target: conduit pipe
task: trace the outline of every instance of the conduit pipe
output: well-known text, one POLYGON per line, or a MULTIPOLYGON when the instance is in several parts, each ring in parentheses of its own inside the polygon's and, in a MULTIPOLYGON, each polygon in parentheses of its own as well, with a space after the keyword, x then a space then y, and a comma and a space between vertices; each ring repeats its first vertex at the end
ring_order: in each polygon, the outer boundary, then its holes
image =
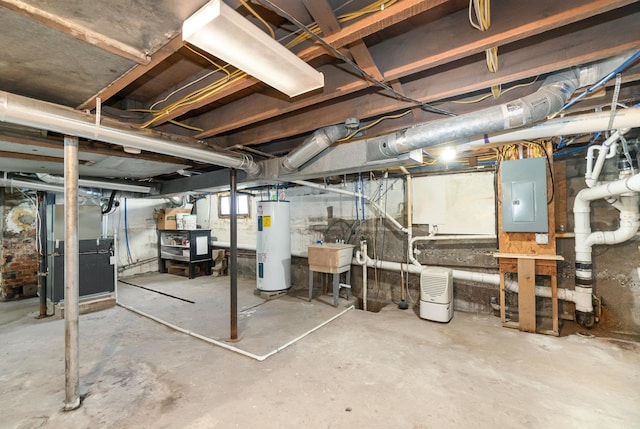
POLYGON ((252 176, 258 176, 262 168, 248 155, 233 156, 212 151, 189 146, 185 143, 191 144, 198 143, 194 140, 185 138, 180 141, 170 139, 163 134, 144 129, 134 128, 130 126, 108 118, 98 118, 97 122, 95 115, 84 113, 68 107, 45 102, 9 93, 4 91, 0 91, 0 122, 5 122, 67 134, 148 151, 216 165, 244 170, 252 176))
MULTIPOLYGON (((147 194, 151 192, 151 187, 147 186, 134 185, 122 183, 110 182, 86 179, 79 179, 78 182, 79 186, 94 188, 132 192, 143 193, 147 194)), ((65 178, 45 173, 36 173, 37 178, 44 182, 56 184, 63 184, 65 178)))
POLYGON ((592 246, 598 244, 615 244, 623 242, 634 236, 640 227, 640 213, 638 192, 640 192, 640 173, 629 177, 590 188, 585 188, 578 193, 574 201, 574 205, 576 269, 575 279, 576 309, 576 320, 581 326, 590 327, 595 323, 595 317, 592 300, 593 277, 592 246), (590 217, 590 205, 591 201, 613 197, 619 196, 620 203, 615 206, 620 210, 620 227, 614 231, 605 231, 591 232, 590 217))
POLYGON ((402 225, 377 204, 364 194, 341 189, 333 188, 324 185, 302 180, 294 180, 289 183, 294 183, 299 185, 331 192, 355 197, 362 198, 367 201, 370 205, 380 213, 388 220, 399 230, 404 233, 407 233, 408 229, 402 225))
POLYGON ((345 125, 335 125, 316 130, 313 134, 302 143, 302 145, 295 149, 282 159, 281 164, 284 173, 288 174, 293 172, 317 155, 337 141, 347 136, 349 131, 345 125))
POLYGON ((117 301, 117 305, 139 315, 150 319, 154 321, 177 331, 225 349, 242 355, 258 361, 263 361, 293 344, 321 328, 355 308, 353 305, 341 312, 320 324, 299 336, 279 347, 264 355, 257 355, 252 353, 194 332, 180 327, 147 313, 117 301))
POLYGON ((389 135, 368 139, 367 144, 372 152, 378 151, 385 157, 394 157, 411 151, 449 142, 459 142, 471 137, 525 126, 545 119, 550 115, 560 111, 577 88, 593 84, 623 64, 632 54, 612 58, 601 62, 551 75, 547 77, 540 88, 534 93, 508 103, 480 110, 455 117, 429 122, 405 129, 389 135))

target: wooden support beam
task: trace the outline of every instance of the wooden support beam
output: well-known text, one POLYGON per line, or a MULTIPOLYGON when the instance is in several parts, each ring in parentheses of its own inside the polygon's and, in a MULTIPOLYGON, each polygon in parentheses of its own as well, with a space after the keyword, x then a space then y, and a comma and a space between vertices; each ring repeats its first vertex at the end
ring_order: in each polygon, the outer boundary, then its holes
POLYGON ((28 17, 45 25, 116 55, 133 61, 140 64, 145 64, 149 62, 147 54, 124 43, 92 30, 79 24, 67 20, 57 15, 48 12, 25 3, 19 0, 0 0, 0 6, 1 6, 28 17))
POLYGON ((88 109, 90 110, 96 108, 96 98, 100 98, 103 103, 125 88, 147 73, 181 48, 183 45, 181 34, 171 40, 152 55, 150 61, 145 64, 140 64, 133 67, 119 78, 115 81, 81 104, 78 108, 83 110, 88 109))
MULTIPOLYGON (((431 102, 489 88, 493 85, 516 81, 582 64, 603 59, 628 50, 640 48, 640 41, 635 32, 640 13, 636 13, 539 43, 522 49, 507 52, 501 55, 503 66, 497 73, 489 73, 483 60, 461 66, 446 72, 413 80, 403 85, 405 93, 412 98, 425 102, 431 102), (601 34, 609 34, 607 38, 598 37, 601 34)), ((314 109, 256 126, 228 136, 219 143, 223 146, 237 144, 249 145, 262 143, 305 133, 321 127, 342 122, 347 117, 358 117, 362 119, 414 107, 409 103, 396 100, 384 95, 370 92, 362 96, 318 105, 314 109)), ((199 138, 208 135, 206 130, 199 138)), ((488 104, 478 104, 479 109, 488 104)), ((350 87, 348 82, 341 88, 350 87)), ((216 113, 225 111, 221 107, 216 113)), ((264 100, 261 106, 267 106, 264 100)))
MULTIPOLYGON (((452 29, 466 28, 468 19, 467 12, 460 12, 434 22, 435 36, 421 33, 428 30, 417 29, 409 34, 380 43, 367 51, 371 53, 371 62, 384 71, 384 80, 391 81, 459 59, 463 56, 481 52, 487 47, 504 44, 517 39, 520 31, 546 30, 574 22, 573 13, 583 16, 591 9, 595 15, 604 7, 601 0, 593 0, 586 6, 583 1, 571 0, 560 2, 546 0, 550 9, 536 9, 537 2, 521 3, 517 2, 505 3, 500 13, 512 17, 484 32, 461 30, 460 35, 451 33, 452 29), (532 17, 538 23, 539 27, 529 25, 532 17), (450 40, 445 46, 437 40, 450 40), (434 40, 425 44, 424 40, 434 40), (533 8, 528 11, 521 8, 533 8)), ((319 68, 325 75, 325 87, 322 93, 293 101, 269 97, 259 93, 251 94, 240 101, 219 107, 214 112, 206 113, 197 118, 192 125, 205 129, 197 138, 206 138, 238 128, 286 114, 367 88, 370 84, 356 76, 350 75, 343 71, 329 72, 330 66, 319 68)), ((501 64, 508 65, 505 54, 500 54, 501 64)), ((626 1, 611 2, 611 7, 618 6, 626 1)), ((510 80, 501 80, 494 84, 506 83, 510 80)), ((640 14, 633 15, 640 20, 640 14)), ((538 57, 539 62, 545 62, 538 57)), ((492 85, 485 85, 482 89, 492 85)))
POLYGON ((305 6, 313 18, 319 26, 322 32, 325 36, 337 33, 341 30, 341 26, 327 0, 302 0, 305 6))
MULTIPOLYGON (((449 0, 404 0, 382 11, 372 14, 341 30, 330 37, 332 46, 340 48, 382 29, 447 2, 449 0)), ((193 110, 199 109, 221 99, 252 86, 259 82, 256 78, 249 76, 230 85, 210 96, 190 105, 175 110, 164 116, 154 124, 158 125, 179 117, 193 110)), ((320 45, 297 55, 307 62, 326 53, 325 49, 320 45)))
MULTIPOLYGON (((340 31, 324 38, 324 40, 335 48, 339 48, 354 42, 392 25, 396 24, 412 17, 446 3, 449 0, 403 0, 392 5, 385 9, 367 16, 348 26, 346 26, 340 31)), ((304 60, 309 61, 312 59, 328 53, 323 46, 318 45, 305 49, 297 55, 304 60)))
POLYGON ((519 290, 518 291, 518 317, 519 329, 522 331, 536 333, 536 308, 535 285, 535 259, 518 258, 518 270, 517 268, 519 290))

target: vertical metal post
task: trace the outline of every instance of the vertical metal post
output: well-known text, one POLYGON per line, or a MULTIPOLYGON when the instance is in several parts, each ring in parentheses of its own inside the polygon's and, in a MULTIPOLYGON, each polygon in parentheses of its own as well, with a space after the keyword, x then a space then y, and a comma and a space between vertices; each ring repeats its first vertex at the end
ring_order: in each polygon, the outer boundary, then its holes
POLYGON ((230 262, 229 260, 230 271, 230 340, 238 340, 237 323, 237 200, 236 195, 237 181, 235 169, 230 169, 230 262))
POLYGON ((64 211, 65 217, 64 270, 65 289, 64 300, 65 338, 65 398, 64 411, 76 410, 80 405, 79 386, 79 254, 78 213, 78 137, 64 136, 64 183, 65 205, 64 211))
POLYGON ((43 318, 47 316, 47 279, 46 274, 48 265, 47 228, 46 215, 47 201, 46 192, 38 191, 37 193, 39 228, 37 232, 40 245, 38 252, 38 275, 39 297, 39 314, 38 318, 43 318))

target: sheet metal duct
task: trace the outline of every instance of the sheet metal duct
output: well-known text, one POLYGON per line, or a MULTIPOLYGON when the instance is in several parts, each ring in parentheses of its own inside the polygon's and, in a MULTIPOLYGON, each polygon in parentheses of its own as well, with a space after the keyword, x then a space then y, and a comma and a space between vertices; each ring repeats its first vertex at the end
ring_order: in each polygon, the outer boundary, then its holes
POLYGON ((567 70, 547 77, 540 88, 534 93, 514 101, 451 118, 424 123, 387 135, 366 140, 370 159, 392 158, 409 151, 452 142, 461 142, 472 137, 526 126, 545 119, 550 115, 559 112, 577 88, 594 84, 631 58, 631 54, 612 58, 576 69, 567 70))

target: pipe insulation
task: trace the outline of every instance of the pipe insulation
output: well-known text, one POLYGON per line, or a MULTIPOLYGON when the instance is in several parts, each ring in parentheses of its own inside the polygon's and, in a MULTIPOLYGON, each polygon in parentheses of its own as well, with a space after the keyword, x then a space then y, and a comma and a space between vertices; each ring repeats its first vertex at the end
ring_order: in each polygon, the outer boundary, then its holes
POLYGON ((549 116, 560 111, 577 88, 594 84, 626 61, 632 54, 615 57, 579 68, 567 70, 548 76, 538 90, 534 93, 511 102, 450 118, 428 122, 404 129, 392 134, 368 139, 366 143, 373 157, 381 159, 392 157, 415 150, 451 142, 462 142, 472 137, 526 126, 545 119, 549 116))
POLYGON ((130 147, 148 151, 216 165, 244 170, 250 175, 255 176, 261 172, 261 166, 255 162, 251 156, 245 154, 234 156, 213 151, 194 147, 198 142, 189 138, 171 139, 166 135, 149 130, 137 128, 108 118, 100 118, 96 122, 96 116, 67 107, 9 93, 4 91, 0 91, 0 122, 5 122, 72 135, 98 141, 130 147))
POLYGON ((349 131, 345 125, 334 125, 317 130, 299 146, 282 159, 281 165, 285 175, 293 172, 337 141, 347 136, 349 131))

